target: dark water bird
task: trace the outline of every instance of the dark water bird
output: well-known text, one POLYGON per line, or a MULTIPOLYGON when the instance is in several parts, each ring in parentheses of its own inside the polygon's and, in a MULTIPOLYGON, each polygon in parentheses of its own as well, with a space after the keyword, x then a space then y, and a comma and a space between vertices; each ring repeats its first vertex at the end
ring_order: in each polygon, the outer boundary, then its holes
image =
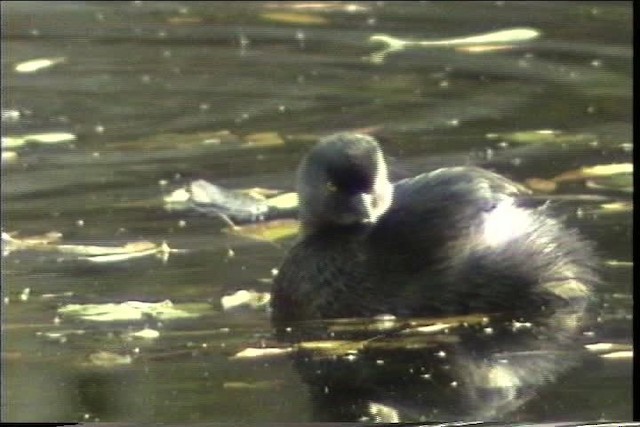
POLYGON ((545 207, 526 207, 527 191, 507 178, 477 167, 448 167, 393 183, 389 181, 385 159, 377 141, 368 135, 340 133, 322 139, 302 160, 297 175, 297 189, 300 201, 301 238, 287 255, 275 280, 272 295, 272 318, 276 326, 302 320, 362 317, 390 314, 399 317, 418 316, 422 317, 502 313, 521 319, 541 319, 553 335, 572 335, 580 325, 598 277, 593 249, 579 234, 548 214, 545 207))
MULTIPOLYGON (((528 191, 505 177, 477 167, 445 167, 391 184, 382 150, 374 138, 360 134, 342 133, 323 138, 302 160, 296 176, 302 234, 281 265, 272 290, 272 319, 281 340, 314 341, 316 325, 332 324, 315 320, 346 318, 373 319, 374 323, 354 335, 345 334, 348 341, 356 338, 358 352, 337 353, 329 358, 304 351, 294 357, 296 369, 309 386, 318 421, 385 420, 389 422, 431 419, 504 419, 535 396, 540 388, 583 363, 578 340, 587 315, 594 287, 599 282, 596 257, 590 244, 542 206, 534 207, 528 191), (449 325, 443 334, 425 334, 412 328, 417 317, 449 325), (374 322, 389 317, 400 326, 380 333, 374 322), (452 319, 464 315, 488 320, 479 327, 452 319), (380 407, 391 415, 379 418, 380 407)), ((326 335, 320 327, 320 339, 340 340, 345 321, 326 335)))

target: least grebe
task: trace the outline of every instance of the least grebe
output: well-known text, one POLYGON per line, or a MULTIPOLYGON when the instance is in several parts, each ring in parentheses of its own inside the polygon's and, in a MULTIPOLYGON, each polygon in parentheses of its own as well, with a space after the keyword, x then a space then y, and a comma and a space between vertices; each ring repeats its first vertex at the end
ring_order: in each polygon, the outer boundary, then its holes
POLYGON ((551 325, 554 333, 573 332, 579 325, 597 279, 592 248, 579 234, 548 214, 545 207, 528 208, 519 201, 526 193, 522 187, 506 178, 484 169, 469 166, 445 168, 390 184, 383 154, 376 140, 368 135, 340 133, 322 139, 303 159, 297 172, 297 189, 300 202, 301 238, 288 253, 274 282, 272 304, 274 323, 279 324, 302 320, 374 316, 382 314, 428 317, 484 313, 509 314, 517 318, 541 318, 551 325))

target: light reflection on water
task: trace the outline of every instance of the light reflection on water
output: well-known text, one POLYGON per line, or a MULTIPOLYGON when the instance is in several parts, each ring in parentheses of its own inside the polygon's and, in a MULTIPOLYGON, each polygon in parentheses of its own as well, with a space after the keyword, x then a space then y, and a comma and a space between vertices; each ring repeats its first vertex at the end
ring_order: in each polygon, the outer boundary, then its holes
MULTIPOLYGON (((392 173, 399 177, 449 164, 484 162, 517 179, 553 176, 588 164, 628 162, 632 154, 619 146, 631 141, 631 12, 629 4, 573 3, 357 3, 358 8, 294 9, 295 3, 210 4, 206 2, 79 3, 5 2, 2 6, 3 137, 64 131, 78 137, 73 143, 24 145, 2 166, 3 230, 29 236, 55 230, 63 233, 65 242, 118 245, 135 240, 165 241, 190 253, 172 254, 166 264, 154 257, 105 266, 90 266, 45 253, 15 252, 3 257, 4 336, 3 357, 3 413, 6 420, 268 421, 345 420, 354 413, 339 393, 315 407, 305 385, 287 357, 237 361, 228 358, 243 348, 275 344, 266 312, 222 313, 219 298, 240 289, 269 290, 268 279, 280 262, 288 243, 276 246, 221 233, 225 223, 219 219, 164 211, 162 180, 173 188, 188 180, 201 178, 231 188, 264 187, 291 190, 294 167, 315 137, 339 130, 367 128, 379 136, 392 160, 392 173), (211 302, 211 312, 196 320, 96 324, 66 319, 54 324, 57 307, 62 304, 168 300, 178 303, 211 302), (408 50, 388 55, 380 66, 362 60, 378 48, 366 41, 377 32, 414 40, 459 37, 519 26, 540 29, 541 38, 509 50, 473 54, 450 50, 408 50), (596 136, 600 146, 581 144, 550 148, 530 145, 501 148, 484 134, 534 129, 553 129, 596 136), (187 141, 190 134, 226 131, 241 138, 261 132, 278 132, 286 144, 242 149, 187 141), (133 356, 132 364, 104 368, 88 364, 88 356, 101 350, 133 356), (39 58, 66 58, 32 73, 15 72, 16 64, 39 58), (158 340, 127 341, 122 336, 147 325, 162 332, 158 340), (83 330, 52 341, 37 332, 83 330), (184 140, 166 140, 169 133, 184 134, 184 140), (30 290, 27 301, 19 300, 26 287, 30 290)), ((513 419, 627 419, 631 417, 630 360, 604 359, 595 370, 590 363, 528 403, 513 419)), ((597 335, 584 340, 631 343, 632 287, 630 267, 607 267, 597 335)), ((589 211, 589 202, 563 202, 557 209, 595 241, 604 258, 630 262, 630 212, 575 216, 576 210, 589 211)), ((605 192, 613 200, 629 200, 628 193, 605 192)), ((408 417, 422 411, 404 407, 408 417)), ((432 406, 421 413, 439 416, 432 406)))

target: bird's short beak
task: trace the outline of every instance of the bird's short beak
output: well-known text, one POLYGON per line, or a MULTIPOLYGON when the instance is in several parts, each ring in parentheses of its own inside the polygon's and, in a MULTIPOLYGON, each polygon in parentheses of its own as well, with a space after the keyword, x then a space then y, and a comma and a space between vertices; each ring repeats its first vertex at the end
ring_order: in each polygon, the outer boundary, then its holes
POLYGON ((363 193, 357 196, 355 203, 355 208, 358 214, 362 221, 366 223, 375 222, 376 218, 375 213, 373 206, 373 197, 371 194, 363 193))

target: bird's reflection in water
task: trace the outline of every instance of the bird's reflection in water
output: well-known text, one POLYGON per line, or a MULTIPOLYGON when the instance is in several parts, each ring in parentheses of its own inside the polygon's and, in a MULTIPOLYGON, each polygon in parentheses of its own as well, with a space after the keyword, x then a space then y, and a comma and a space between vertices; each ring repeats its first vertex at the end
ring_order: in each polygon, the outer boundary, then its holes
POLYGON ((543 387, 551 385, 570 369, 583 363, 587 356, 577 343, 550 335, 548 326, 500 316, 477 316, 473 315, 435 319, 396 319, 391 316, 380 316, 375 319, 339 319, 327 321, 304 322, 278 330, 279 339, 295 343, 294 362, 297 370, 309 388, 314 410, 314 421, 412 422, 478 420, 512 420, 518 417, 517 410, 543 387))

